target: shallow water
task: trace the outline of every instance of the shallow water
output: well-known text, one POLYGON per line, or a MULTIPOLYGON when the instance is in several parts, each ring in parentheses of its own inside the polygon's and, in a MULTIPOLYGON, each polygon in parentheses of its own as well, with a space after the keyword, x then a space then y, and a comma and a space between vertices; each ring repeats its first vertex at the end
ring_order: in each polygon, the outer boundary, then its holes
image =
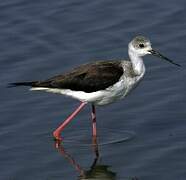
POLYGON ((11 0, 0 2, 0 95, 1 102, 0 109, 0 180, 18 180, 22 179, 33 180, 54 180, 93 179, 142 180, 186 180, 186 129, 185 92, 186 88, 185 81, 186 72, 185 68, 186 44, 186 2, 182 0, 175 1, 171 0, 154 1, 150 0, 130 1, 97 0, 91 1, 82 0, 42 1, 11 0), (182 69, 152 57, 144 57, 147 70, 145 78, 137 88, 124 100, 109 106, 97 108, 98 130, 99 136, 98 147, 91 146, 91 132, 90 107, 85 108, 78 116, 65 130, 63 134, 66 141, 59 149, 55 149, 52 132, 79 103, 75 100, 57 95, 40 92, 31 92, 26 88, 6 88, 7 83, 27 80, 44 79, 68 70, 77 65, 95 60, 112 59, 122 59, 127 57, 127 45, 132 37, 139 34, 147 35, 151 39, 153 47, 182 65, 182 69), (99 152, 99 157, 95 154, 99 152))

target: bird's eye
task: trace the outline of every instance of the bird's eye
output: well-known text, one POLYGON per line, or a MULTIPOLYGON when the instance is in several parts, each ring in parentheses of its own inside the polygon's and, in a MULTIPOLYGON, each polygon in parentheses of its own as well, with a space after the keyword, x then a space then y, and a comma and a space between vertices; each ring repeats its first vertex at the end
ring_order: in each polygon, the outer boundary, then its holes
POLYGON ((144 44, 140 43, 142 44, 139 44, 139 46, 140 48, 144 48, 144 44))

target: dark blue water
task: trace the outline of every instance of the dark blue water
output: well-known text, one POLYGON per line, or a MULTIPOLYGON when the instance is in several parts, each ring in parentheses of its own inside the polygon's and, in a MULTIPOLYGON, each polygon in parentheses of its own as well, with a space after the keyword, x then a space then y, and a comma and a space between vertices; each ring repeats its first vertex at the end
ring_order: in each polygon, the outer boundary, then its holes
POLYGON ((186 174, 186 86, 185 81, 186 72, 185 68, 186 46, 186 0, 163 0, 159 1, 145 0, 133 1, 115 0, 96 0, 92 1, 80 0, 43 1, 39 0, 10 0, 0 2, 0 116, 0 180, 18 180, 22 179, 31 180, 73 180, 77 179, 122 180, 186 180, 186 174), (38 79, 44 79, 68 70, 77 65, 95 60, 112 59, 127 59, 127 44, 134 36, 140 34, 150 37, 153 47, 182 65, 182 69, 150 56, 144 58, 147 70, 145 78, 137 88, 124 100, 109 106, 97 108, 98 127, 99 137, 103 143, 98 148, 100 157, 96 157, 95 148, 90 145, 91 128, 90 115, 90 107, 85 108, 71 124, 65 130, 63 134, 66 141, 59 149, 55 149, 52 132, 78 105, 77 101, 63 96, 40 92, 31 92, 26 88, 6 88, 7 83, 19 81, 28 81, 38 79), (130 136, 127 132, 133 133, 130 139, 116 143, 104 143, 125 138, 126 136, 130 136))

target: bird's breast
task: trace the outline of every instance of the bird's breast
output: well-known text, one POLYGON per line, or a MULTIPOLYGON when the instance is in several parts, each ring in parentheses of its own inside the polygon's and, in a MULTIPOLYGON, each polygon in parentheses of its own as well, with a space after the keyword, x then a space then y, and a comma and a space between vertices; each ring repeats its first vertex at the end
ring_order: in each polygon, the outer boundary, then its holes
POLYGON ((106 89, 102 91, 102 96, 101 98, 96 100, 94 103, 94 104, 99 105, 104 105, 112 103, 116 101, 124 98, 129 92, 132 88, 134 84, 134 79, 130 78, 130 79, 124 76, 122 77, 121 77, 119 81, 112 86, 111 86, 106 89))

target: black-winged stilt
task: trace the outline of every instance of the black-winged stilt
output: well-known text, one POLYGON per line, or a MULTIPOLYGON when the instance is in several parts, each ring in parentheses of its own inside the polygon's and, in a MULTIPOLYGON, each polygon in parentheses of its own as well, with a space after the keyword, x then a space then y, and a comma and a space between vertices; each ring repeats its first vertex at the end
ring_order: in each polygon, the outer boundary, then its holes
POLYGON ((146 38, 142 36, 137 36, 129 43, 128 48, 128 52, 130 61, 124 60, 108 61, 98 61, 91 63, 82 65, 76 68, 69 72, 59 75, 53 77, 43 81, 22 82, 12 83, 11 86, 30 86, 32 90, 38 90, 61 94, 66 95, 79 100, 81 103, 77 109, 53 132, 53 136, 54 136, 56 140, 61 141, 62 139, 60 135, 62 131, 66 126, 82 109, 87 103, 92 103, 92 121, 93 137, 97 137, 96 126, 96 122, 95 105, 104 105, 112 103, 125 97, 140 81, 143 77, 145 73, 145 66, 142 57, 149 54, 159 57, 175 65, 180 66, 180 65, 167 58, 159 53, 159 52, 152 49, 150 41, 146 38))

